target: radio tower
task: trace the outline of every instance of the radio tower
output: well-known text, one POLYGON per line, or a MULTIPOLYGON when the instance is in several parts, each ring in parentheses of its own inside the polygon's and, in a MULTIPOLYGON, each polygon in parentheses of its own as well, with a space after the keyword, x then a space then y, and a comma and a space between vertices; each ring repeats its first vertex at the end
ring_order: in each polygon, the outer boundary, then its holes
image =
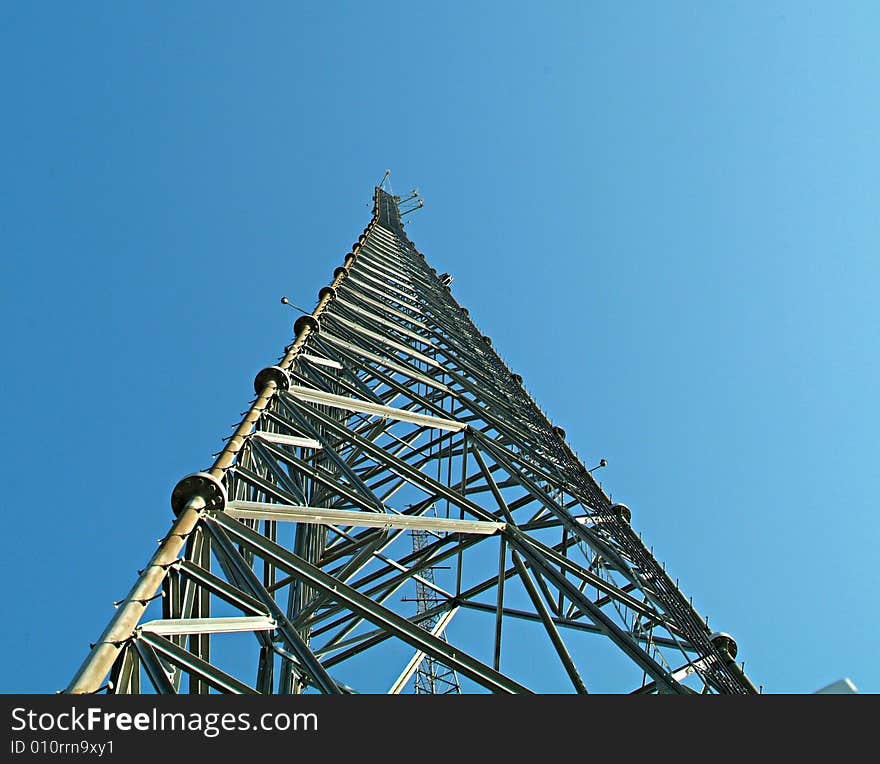
POLYGON ((445 691, 486 692, 754 693, 755 688, 735 661, 737 646, 729 634, 713 633, 630 526, 630 509, 612 502, 555 427, 451 294, 451 276, 437 273, 405 234, 403 217, 423 204, 416 192, 403 200, 384 191, 385 177, 375 191, 373 217, 320 294, 314 311, 296 319, 292 344, 253 381, 256 396, 210 469, 181 478, 171 495, 173 523, 66 689, 70 693, 305 693, 445 691), (417 612, 400 596, 416 586, 417 612), (432 570, 449 570, 438 583, 432 570))
MULTIPOLYGON (((417 669, 414 684, 415 694, 460 694, 461 690, 457 675, 450 668, 425 655, 417 669)), ((417 613, 425 618, 419 624, 429 631, 436 629, 440 616, 440 606, 443 600, 435 589, 434 569, 431 567, 424 570, 421 576, 415 578, 417 613)), ((412 531, 413 552, 418 554, 429 542, 429 531, 420 529, 412 531)))

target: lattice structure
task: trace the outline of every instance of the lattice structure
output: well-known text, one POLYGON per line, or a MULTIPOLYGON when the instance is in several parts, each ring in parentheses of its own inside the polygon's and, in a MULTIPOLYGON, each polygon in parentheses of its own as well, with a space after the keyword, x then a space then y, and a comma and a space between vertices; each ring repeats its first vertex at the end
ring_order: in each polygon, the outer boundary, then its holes
POLYGON ((736 645, 728 635, 713 633, 630 527, 630 510, 611 501, 512 372, 452 295, 447 275, 439 276, 405 234, 398 200, 379 187, 375 190, 373 218, 320 295, 315 311, 296 320, 294 339, 276 364, 255 377, 256 398, 210 470, 183 478, 172 493, 173 525, 67 689, 71 692, 241 692, 275 693, 406 692, 426 659, 453 672, 463 692, 755 692, 735 660, 736 645), (414 582, 431 595, 414 615, 405 595, 414 582), (442 587, 429 573, 445 566, 442 587), (412 532, 426 542, 413 548, 412 532))
MULTIPOLYGON (((426 654, 417 669, 414 681, 414 690, 416 694, 461 694, 461 688, 457 676, 453 670, 426 654)), ((434 632, 440 619, 440 607, 444 598, 437 590, 433 566, 423 570, 420 576, 414 576, 416 595, 417 615, 424 617, 419 622, 423 629, 434 632)), ((431 537, 427 530, 417 529, 412 531, 413 553, 418 555, 428 544, 431 537)))

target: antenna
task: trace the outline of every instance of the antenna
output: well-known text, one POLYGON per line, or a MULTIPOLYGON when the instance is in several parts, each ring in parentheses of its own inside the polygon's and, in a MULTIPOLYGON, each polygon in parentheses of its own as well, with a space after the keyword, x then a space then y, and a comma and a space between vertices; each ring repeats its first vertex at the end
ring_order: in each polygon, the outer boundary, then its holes
POLYGON ((424 205, 424 199, 419 198, 416 205, 404 211, 401 211, 400 216, 402 217, 410 213, 422 208, 424 205))
POLYGON ((306 314, 311 312, 299 306, 292 303, 286 296, 282 296, 280 301, 281 303, 289 306, 294 309, 306 314))

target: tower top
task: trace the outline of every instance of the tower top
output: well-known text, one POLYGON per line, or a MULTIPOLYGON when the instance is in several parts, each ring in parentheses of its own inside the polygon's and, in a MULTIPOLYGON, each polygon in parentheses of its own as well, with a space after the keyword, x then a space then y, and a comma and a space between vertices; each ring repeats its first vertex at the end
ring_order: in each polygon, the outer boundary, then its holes
POLYGON ((374 216, 384 228, 388 229, 400 235, 404 235, 402 223, 398 204, 399 198, 387 192, 380 187, 376 187, 374 195, 374 216))

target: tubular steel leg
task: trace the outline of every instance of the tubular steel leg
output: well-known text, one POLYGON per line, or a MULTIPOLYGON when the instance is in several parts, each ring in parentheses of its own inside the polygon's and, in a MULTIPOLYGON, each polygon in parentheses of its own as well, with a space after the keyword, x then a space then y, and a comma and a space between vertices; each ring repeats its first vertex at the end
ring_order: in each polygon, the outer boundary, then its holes
POLYGON ((196 495, 187 505, 166 536, 143 572, 72 680, 65 692, 77 694, 92 693, 98 689, 112 666, 120 650, 130 639, 150 600, 160 588, 169 566, 177 560, 188 536, 193 532, 200 518, 200 511, 205 505, 204 500, 196 495))

